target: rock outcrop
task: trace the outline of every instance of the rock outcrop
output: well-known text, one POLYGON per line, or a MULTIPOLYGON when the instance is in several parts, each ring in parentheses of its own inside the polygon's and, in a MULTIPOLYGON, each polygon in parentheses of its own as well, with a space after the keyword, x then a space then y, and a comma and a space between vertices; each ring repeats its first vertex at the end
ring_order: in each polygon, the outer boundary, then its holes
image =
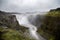
POLYGON ((6 12, 0 11, 0 40, 32 40, 28 37, 24 37, 26 36, 24 34, 27 29, 27 28, 24 27, 20 25, 19 24, 17 20, 15 15, 12 15, 12 12, 11 14, 6 12))

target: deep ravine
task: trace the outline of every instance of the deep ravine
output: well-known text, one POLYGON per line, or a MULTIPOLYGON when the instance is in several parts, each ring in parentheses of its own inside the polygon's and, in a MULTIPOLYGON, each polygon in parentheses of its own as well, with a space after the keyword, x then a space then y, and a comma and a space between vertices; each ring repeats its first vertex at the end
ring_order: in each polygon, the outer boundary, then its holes
MULTIPOLYGON (((32 16, 31 15, 27 15, 21 14, 22 15, 16 14, 17 22, 18 20, 19 24, 24 26, 25 27, 29 28, 29 32, 32 38, 36 39, 37 40, 46 40, 44 38, 40 36, 37 32, 37 27, 33 25, 28 21, 28 17, 32 16)), ((34 16, 34 15, 33 14, 33 16, 34 16)), ((35 14, 35 16, 36 16, 36 15, 35 14)))

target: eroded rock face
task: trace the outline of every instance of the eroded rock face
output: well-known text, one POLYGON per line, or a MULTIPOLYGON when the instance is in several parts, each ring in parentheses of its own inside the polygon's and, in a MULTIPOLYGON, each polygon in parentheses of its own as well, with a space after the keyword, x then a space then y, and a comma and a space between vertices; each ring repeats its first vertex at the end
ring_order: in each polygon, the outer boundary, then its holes
POLYGON ((5 28, 10 28, 23 31, 25 31, 26 28, 27 30, 27 28, 20 26, 17 20, 15 15, 10 15, 13 13, 9 14, 11 13, 8 14, 5 12, 0 11, 0 26, 3 26, 5 28), (25 30, 23 30, 23 29, 24 29, 25 30))

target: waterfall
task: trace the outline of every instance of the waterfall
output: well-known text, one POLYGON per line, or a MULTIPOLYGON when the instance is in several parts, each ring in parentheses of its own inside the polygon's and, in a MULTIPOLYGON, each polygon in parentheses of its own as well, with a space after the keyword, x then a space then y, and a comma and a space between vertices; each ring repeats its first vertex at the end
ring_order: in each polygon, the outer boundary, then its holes
POLYGON ((25 27, 29 28, 29 32, 32 38, 35 38, 37 40, 44 40, 44 39, 40 39, 41 38, 43 37, 39 36, 41 37, 39 38, 37 31, 37 27, 32 24, 28 21, 28 16, 30 15, 16 15, 17 20, 19 23, 19 24, 24 26, 25 27))
POLYGON ((32 25, 31 28, 29 28, 30 33, 32 37, 37 39, 38 40, 39 39, 38 35, 36 31, 37 31, 37 28, 36 27, 32 25))

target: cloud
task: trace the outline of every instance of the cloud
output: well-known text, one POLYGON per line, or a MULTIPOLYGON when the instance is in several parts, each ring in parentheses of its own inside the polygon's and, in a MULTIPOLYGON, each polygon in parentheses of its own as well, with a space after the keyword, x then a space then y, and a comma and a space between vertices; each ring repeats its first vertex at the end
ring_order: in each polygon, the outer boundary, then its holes
POLYGON ((53 8, 60 7, 60 3, 59 2, 60 0, 0 0, 0 10, 10 11, 17 12, 22 12, 35 11, 46 11, 53 8))

